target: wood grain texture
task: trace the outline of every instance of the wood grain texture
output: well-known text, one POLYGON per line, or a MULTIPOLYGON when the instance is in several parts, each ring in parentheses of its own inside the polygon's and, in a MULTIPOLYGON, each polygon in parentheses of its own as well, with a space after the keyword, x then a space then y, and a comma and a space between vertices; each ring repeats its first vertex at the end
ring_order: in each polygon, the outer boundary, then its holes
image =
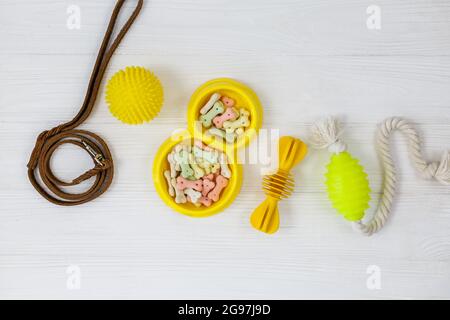
MULTIPOLYGON (((111 62, 106 78, 125 65, 141 65, 152 69, 160 78, 165 88, 166 102, 161 114, 149 124, 136 127, 122 125, 109 114, 101 91, 95 111, 84 127, 101 135, 109 143, 116 162, 116 177, 109 191, 94 202, 76 208, 61 208, 49 204, 32 189, 26 177, 26 164, 38 133, 72 117, 81 103, 96 52, 112 7, 112 1, 62 1, 0 0, 0 167, 4 168, 0 182, 0 298, 344 298, 370 299, 393 298, 450 298, 450 188, 417 178, 407 159, 405 141, 399 136, 394 137, 396 161, 401 164, 399 194, 394 213, 384 230, 369 239, 359 236, 332 210, 324 192, 323 175, 328 154, 313 151, 294 173, 298 184, 293 196, 280 204, 281 228, 275 236, 269 237, 252 230, 248 220, 250 214, 263 198, 259 166, 246 165, 243 190, 231 207, 221 214, 205 219, 191 219, 171 211, 157 196, 151 178, 152 160, 159 146, 174 129, 186 127, 186 107, 189 97, 198 85, 214 77, 229 76, 245 82, 257 92, 264 106, 264 128, 281 128, 281 133, 306 138, 309 125, 321 115, 340 115, 346 124, 345 138, 351 151, 365 166, 369 175, 375 204, 380 190, 380 169, 373 145, 376 124, 388 116, 401 115, 415 122, 423 135, 427 157, 437 160, 441 151, 450 148, 450 2, 443 0, 388 1, 270 0, 164 0, 147 1, 141 16, 111 62), (382 29, 373 32, 366 27, 366 7, 376 3, 382 10, 382 29), (81 267, 81 290, 68 290, 66 269, 70 264, 81 267), (68 30, 66 8, 73 4, 81 7, 81 30, 68 30), (381 290, 369 290, 366 285, 369 265, 378 265, 381 271, 381 290)), ((80 151, 67 147, 57 151, 54 162, 55 170, 63 178, 73 177, 91 166, 89 158, 80 151)))

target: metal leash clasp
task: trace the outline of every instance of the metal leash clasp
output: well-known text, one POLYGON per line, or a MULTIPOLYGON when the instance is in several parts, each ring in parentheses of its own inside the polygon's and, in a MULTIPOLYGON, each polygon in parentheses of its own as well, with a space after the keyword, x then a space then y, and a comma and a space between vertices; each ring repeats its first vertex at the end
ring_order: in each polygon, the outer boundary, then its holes
POLYGON ((81 141, 85 148, 93 157, 95 162, 101 166, 104 166, 104 156, 100 153, 96 152, 88 143, 83 140, 81 141))

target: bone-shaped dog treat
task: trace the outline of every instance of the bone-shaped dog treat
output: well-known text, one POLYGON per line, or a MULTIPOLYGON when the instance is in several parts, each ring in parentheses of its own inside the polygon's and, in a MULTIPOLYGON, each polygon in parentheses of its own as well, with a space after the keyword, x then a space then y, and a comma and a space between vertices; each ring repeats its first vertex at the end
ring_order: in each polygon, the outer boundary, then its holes
POLYGON ((235 120, 239 115, 233 108, 230 107, 225 110, 225 111, 222 115, 216 116, 213 120, 213 122, 216 128, 222 128, 224 122, 227 121, 231 120, 235 120))
POLYGON ((203 187, 202 194, 203 196, 207 196, 208 192, 209 193, 213 188, 214 190, 215 184, 212 180, 208 179, 203 179, 203 187))
POLYGON ((208 134, 221 138, 223 140, 224 138, 226 142, 229 143, 233 143, 236 137, 236 134, 233 132, 228 133, 220 129, 216 128, 212 128, 207 131, 208 134))
POLYGON ((239 111, 240 117, 245 117, 249 118, 250 116, 250 112, 244 108, 240 108, 239 111))
POLYGON ((216 202, 219 200, 220 196, 220 194, 225 187, 226 187, 228 183, 228 179, 220 175, 216 177, 216 185, 214 189, 209 193, 207 197, 211 200, 215 202, 216 202))
POLYGON ((193 154, 194 154, 195 158, 200 158, 209 162, 210 163, 217 163, 218 159, 218 152, 215 150, 208 151, 204 150, 201 149, 195 146, 194 146, 192 150, 193 154))
POLYGON ((178 153, 182 150, 183 150, 183 145, 179 144, 174 147, 174 152, 175 154, 178 153))
POLYGON ((218 115, 224 112, 224 107, 222 102, 221 101, 217 101, 213 106, 207 113, 200 116, 200 122, 201 120, 203 126, 207 128, 209 128, 212 124, 212 119, 218 115))
POLYGON ((188 178, 193 176, 194 174, 194 169, 193 171, 189 164, 186 164, 180 163, 181 169, 181 176, 185 178, 188 178))
POLYGON ((167 159, 169 163, 170 169, 170 176, 173 178, 175 178, 177 174, 177 171, 181 170, 181 168, 176 162, 174 158, 174 154, 173 152, 168 154, 167 159), (178 168, 179 170, 176 169, 178 168))
POLYGON ((200 109, 200 113, 203 115, 207 113, 220 98, 222 96, 218 93, 214 93, 210 98, 206 104, 200 109))
POLYGON ((196 163, 204 170, 206 176, 207 175, 211 173, 211 163, 210 163, 207 161, 200 158, 194 158, 196 159, 196 163))
POLYGON ((221 170, 220 174, 224 177, 229 179, 230 177, 231 179, 231 172, 229 167, 228 166, 228 160, 227 156, 223 153, 221 153, 219 159, 221 170))
POLYGON ((241 127, 242 128, 237 128, 234 133, 235 133, 238 138, 242 136, 245 131, 245 129, 241 127))
POLYGON ((203 157, 203 152, 205 151, 197 146, 194 146, 192 150, 192 152, 195 158, 198 163, 202 163, 205 159, 203 157))
POLYGON ((227 107, 233 107, 235 105, 235 101, 233 99, 226 96, 224 96, 219 100, 221 100, 223 104, 227 107))
POLYGON ((200 167, 196 162, 193 155, 191 154, 189 154, 190 165, 194 172, 194 175, 195 179, 199 179, 205 175, 205 173, 203 169, 201 168, 200 167))
POLYGON ((184 149, 180 150, 174 154, 174 159, 176 162, 181 168, 181 176, 185 178, 187 178, 194 175, 194 170, 190 167, 189 162, 189 153, 184 149))
POLYGON ((171 183, 171 175, 170 170, 165 170, 164 172, 164 176, 166 179, 168 187, 168 192, 171 197, 174 197, 175 195, 175 191, 171 183))
POLYGON ((250 125, 250 121, 249 119, 250 113, 246 110, 242 108, 240 110, 240 115, 238 119, 233 121, 226 121, 223 123, 223 127, 224 127, 227 133, 229 133, 233 132, 239 128, 245 128, 249 126, 250 125))
POLYGON ((198 208, 202 206, 203 205, 199 202, 194 203, 190 198, 189 196, 186 196, 188 201, 189 202, 193 204, 194 206, 198 208))
POLYGON ((181 144, 182 150, 184 150, 188 153, 191 153, 192 149, 192 147, 190 143, 191 142, 183 141, 181 144), (190 144, 187 144, 188 143, 190 144))
POLYGON ((212 149, 204 144, 203 143, 202 141, 198 140, 194 140, 194 146, 195 146, 203 150, 207 151, 211 151, 212 149))
POLYGON ((173 178, 171 179, 171 183, 174 189, 176 194, 175 197, 175 202, 178 204, 182 203, 186 203, 187 201, 186 197, 183 191, 178 189, 177 186, 176 180, 177 179, 173 178))
POLYGON ((203 149, 205 145, 204 145, 202 141, 198 140, 194 140, 194 146, 199 147, 197 148, 203 149))
POLYGON ((213 201, 208 198, 203 196, 199 199, 199 203, 200 203, 205 206, 207 207, 211 206, 212 202, 213 201))
POLYGON ((219 172, 219 170, 221 167, 220 163, 216 163, 212 165, 211 168, 211 172, 214 174, 219 172))
POLYGON ((211 181, 213 181, 215 177, 213 173, 212 175, 211 173, 206 175, 203 177, 203 179, 207 179, 211 181))
POLYGON ((189 200, 193 203, 198 203, 198 202, 202 195, 200 192, 196 191, 195 190, 191 188, 188 188, 184 190, 184 193, 187 197, 188 195, 189 200))
POLYGON ((192 181, 186 179, 181 176, 178 176, 176 180, 176 188, 180 190, 183 190, 187 188, 191 188, 197 191, 199 191, 201 192, 203 188, 203 185, 202 180, 198 180, 192 181))

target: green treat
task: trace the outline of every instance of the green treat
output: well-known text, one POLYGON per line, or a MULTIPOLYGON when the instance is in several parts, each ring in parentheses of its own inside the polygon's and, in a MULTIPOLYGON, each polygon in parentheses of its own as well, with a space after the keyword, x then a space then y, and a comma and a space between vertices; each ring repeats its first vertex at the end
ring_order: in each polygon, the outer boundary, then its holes
POLYGON ((181 150, 177 153, 175 153, 174 157, 176 162, 180 165, 181 169, 181 176, 185 178, 187 178, 194 175, 194 170, 190 167, 189 162, 189 153, 185 150, 181 150))
POLYGON ((201 120, 203 126, 207 128, 211 127, 213 118, 223 113, 225 109, 223 104, 221 101, 217 101, 209 111, 205 114, 200 116, 200 122, 201 120))

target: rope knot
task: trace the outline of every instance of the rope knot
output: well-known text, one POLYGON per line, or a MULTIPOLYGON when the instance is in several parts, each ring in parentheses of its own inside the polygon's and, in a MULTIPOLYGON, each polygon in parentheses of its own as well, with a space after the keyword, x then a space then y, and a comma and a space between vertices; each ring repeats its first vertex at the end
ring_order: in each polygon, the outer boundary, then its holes
POLYGON ((427 165, 423 171, 424 175, 424 178, 427 179, 431 179, 436 178, 436 175, 438 171, 439 163, 440 162, 432 162, 428 164, 427 165))
POLYGON ((342 131, 341 126, 339 122, 336 118, 331 117, 315 123, 312 128, 311 133, 311 144, 317 149, 322 149, 327 148, 329 152, 334 153, 340 153, 346 150, 347 146, 340 138, 342 131))
POLYGON ((347 147, 346 144, 339 139, 333 143, 329 145, 328 144, 327 150, 331 153, 339 154, 340 153, 346 151, 347 147))
POLYGON ((442 184, 445 185, 450 185, 450 151, 449 153, 448 151, 443 154, 440 162, 438 163, 435 162, 428 165, 427 168, 427 173, 432 173, 431 177, 433 177, 442 184))

